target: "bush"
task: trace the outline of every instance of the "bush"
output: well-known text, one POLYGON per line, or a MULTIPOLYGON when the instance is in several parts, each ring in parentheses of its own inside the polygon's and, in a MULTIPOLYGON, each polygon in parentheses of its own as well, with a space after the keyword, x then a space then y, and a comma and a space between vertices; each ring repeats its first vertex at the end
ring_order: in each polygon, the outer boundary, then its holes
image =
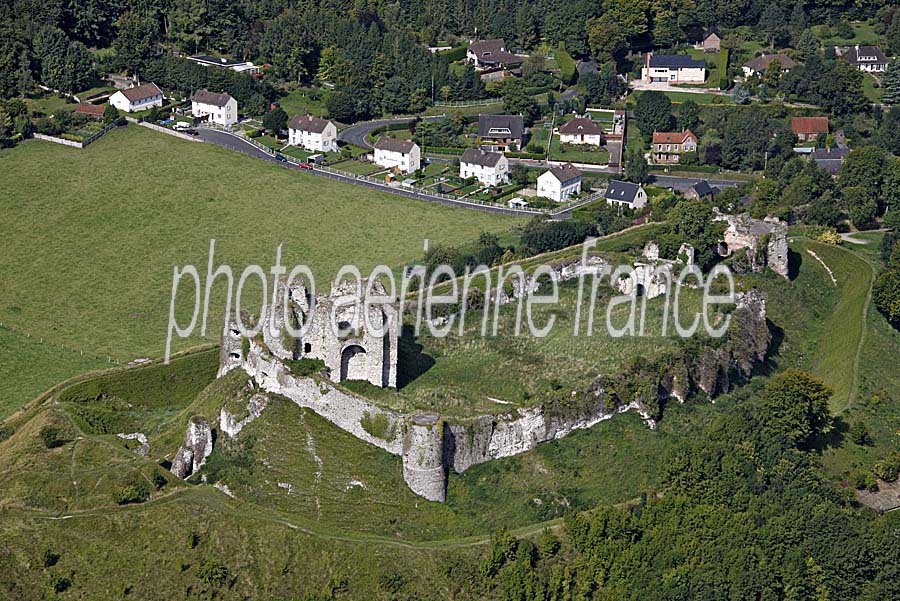
POLYGON ((859 472, 854 479, 854 487, 858 490, 867 490, 871 492, 876 492, 878 488, 877 482, 873 474, 868 472, 859 472))
POLYGON ((284 360, 283 362, 290 370, 293 375, 302 377, 303 376, 309 376, 320 372, 326 368, 324 361, 320 359, 304 358, 305 359, 293 360, 284 360))
POLYGON ((896 480, 900 474, 900 452, 896 451, 891 451, 888 455, 874 466, 873 472, 875 477, 888 482, 892 482, 896 480))
POLYGON ((841 236, 837 232, 837 231, 831 228, 825 228, 816 238, 816 240, 823 243, 833 245, 839 245, 842 240, 841 236))
POLYGON ((135 503, 141 503, 149 499, 150 493, 148 483, 141 477, 135 477, 130 484, 126 485, 117 495, 116 500, 119 505, 123 505, 135 503))
POLYGON ((223 587, 228 585, 231 577, 228 568, 219 562, 212 560, 207 560, 200 568, 198 572, 198 576, 203 583, 209 586, 216 587, 223 587))
POLYGON ((15 430, 10 426, 0 427, 0 443, 7 439, 11 437, 15 430))
POLYGON ((850 434, 852 440, 856 445, 865 446, 872 444, 872 438, 865 424, 860 421, 856 421, 851 425, 850 434))
POLYGON ((376 438, 389 442, 395 439, 396 435, 396 431, 391 425, 386 415, 379 413, 373 417, 367 410, 360 421, 360 424, 367 433, 376 438))
POLYGON ((47 425, 41 428, 40 433, 41 438, 46 448, 51 449, 65 445, 69 440, 58 426, 47 425))

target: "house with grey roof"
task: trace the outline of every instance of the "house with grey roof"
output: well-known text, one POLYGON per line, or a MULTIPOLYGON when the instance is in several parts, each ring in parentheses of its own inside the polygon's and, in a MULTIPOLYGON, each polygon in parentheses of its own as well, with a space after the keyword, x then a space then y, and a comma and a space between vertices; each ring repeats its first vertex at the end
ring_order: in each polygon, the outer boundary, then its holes
POLYGON ((571 196, 579 194, 582 188, 582 173, 570 163, 562 165, 555 165, 538 177, 537 182, 537 195, 558 202, 563 202, 571 196))
POLYGON ((467 58, 469 62, 473 64, 476 70, 480 71, 488 69, 501 68, 507 69, 521 65, 524 61, 524 57, 508 52, 502 39, 491 39, 489 40, 480 40, 471 42, 467 50, 467 58))
POLYGON ((396 169, 403 173, 411 173, 420 169, 421 163, 421 155, 419 146, 414 141, 397 139, 382 134, 374 146, 374 162, 378 165, 391 169, 396 169))
POLYGON ((238 121, 238 105, 236 100, 227 93, 215 93, 201 88, 191 96, 191 111, 194 118, 206 119, 211 122, 216 123, 225 127, 229 127, 238 121))
POLYGON ((509 182, 509 166, 508 161, 504 154, 481 149, 469 148, 460 156, 460 178, 465 179, 475 177, 483 186, 498 186, 509 182))
POLYGON ((706 79, 706 62, 702 60, 697 60, 688 55, 659 55, 649 52, 645 58, 645 63, 642 69, 642 81, 649 83, 704 83, 706 79))
POLYGON ((312 152, 338 152, 337 137, 337 128, 332 121, 309 115, 297 115, 290 119, 288 126, 288 144, 301 147, 312 152))
POLYGON ((837 177, 840 171, 844 161, 850 152, 848 148, 824 148, 813 150, 809 155, 809 159, 815 161, 818 167, 825 170, 833 177, 837 177))
POLYGON ((862 71, 872 73, 882 73, 887 70, 888 60, 885 54, 881 48, 877 46, 866 46, 856 45, 849 48, 836 48, 836 54, 851 65, 862 71))
POLYGON ((521 150, 523 146, 524 136, 524 123, 522 115, 498 115, 480 114, 478 122, 478 136, 481 140, 481 147, 486 150, 496 151, 521 150))
POLYGON ((685 193, 686 198, 695 200, 712 199, 722 191, 717 187, 710 185, 708 181, 703 180, 696 183, 689 188, 685 193))
POLYGON ((610 180, 604 196, 608 204, 615 205, 632 209, 640 209, 647 205, 648 198, 647 193, 640 184, 615 180, 610 180))
POLYGON ((603 129, 588 117, 577 117, 565 123, 559 127, 558 131, 560 138, 560 143, 565 144, 588 145, 601 146, 603 142, 603 129))
POLYGON ((783 73, 787 73, 798 64, 789 57, 782 53, 778 53, 768 54, 764 53, 759 56, 755 57, 743 64, 742 69, 746 77, 750 77, 757 74, 761 74, 765 73, 771 64, 777 60, 783 73))

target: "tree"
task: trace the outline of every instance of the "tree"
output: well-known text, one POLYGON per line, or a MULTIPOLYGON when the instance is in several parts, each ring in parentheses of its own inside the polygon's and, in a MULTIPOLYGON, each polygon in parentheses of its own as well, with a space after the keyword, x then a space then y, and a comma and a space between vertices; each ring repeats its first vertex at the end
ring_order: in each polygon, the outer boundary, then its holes
POLYGON ((356 115, 356 106, 354 100, 347 92, 340 90, 336 90, 327 97, 326 104, 326 109, 330 118, 343 122, 352 122, 356 115))
POLYGON ((141 73, 147 62, 153 57, 155 48, 158 29, 156 21, 137 12, 129 11, 120 16, 116 23, 118 32, 113 44, 117 59, 121 62, 129 74, 141 73))
POLYGON ((794 369, 789 369, 773 377, 762 394, 760 412, 766 433, 795 447, 806 448, 818 437, 829 432, 833 426, 828 404, 833 390, 820 380, 805 372, 794 369))
POLYGON ((584 74, 579 77, 579 85, 585 93, 588 103, 605 105, 610 103, 620 96, 625 90, 625 86, 616 74, 615 63, 609 62, 603 65, 598 73, 589 72, 584 74))
POLYGON ((864 146, 852 150, 847 157, 841 167, 839 180, 842 188, 859 187, 864 190, 864 195, 869 197, 873 200, 881 200, 884 181, 887 174, 888 156, 884 149, 874 146, 864 146))
POLYGON ((286 128, 288 120, 288 117, 286 113, 281 107, 278 107, 273 110, 268 111, 263 117, 262 123, 265 129, 277 138, 280 134, 280 132, 286 128))
POLYGON ((667 220, 671 227, 673 233, 679 238, 679 242, 685 242, 691 244, 695 250, 695 260, 702 269, 708 269, 713 265, 717 258, 716 248, 724 228, 720 222, 714 221, 714 214, 711 204, 686 200, 681 200, 667 213, 667 220))
POLYGON ((804 7, 804 0, 797 0, 792 10, 788 27, 792 38, 796 43, 808 29, 807 28, 807 22, 806 13, 804 7))
POLYGON ((872 298, 877 308, 894 328, 900 329, 900 268, 894 268, 885 270, 879 273, 874 282, 872 298))
POLYGON ((508 78, 501 83, 500 91, 504 104, 504 111, 508 114, 514 115, 518 114, 522 115, 526 126, 531 125, 538 116, 538 108, 534 99, 528 95, 527 86, 526 82, 519 78, 508 78))
POLYGON ((867 446, 872 444, 872 438, 864 422, 862 421, 855 421, 850 428, 850 436, 852 441, 859 446, 867 446))
POLYGON ((893 106, 884 116, 878 134, 879 145, 889 152, 900 157, 900 106, 893 106))
POLYGON ((679 106, 677 118, 677 125, 680 130, 696 130, 700 122, 700 108, 693 100, 687 100, 679 106))
POLYGON ((117 109, 111 104, 107 104, 104 109, 103 116, 103 121, 108 124, 113 122, 120 117, 117 109))
MULTIPOLYGON (((886 71, 882 79, 881 88, 882 86, 882 103, 890 105, 900 105, 900 60, 895 59, 890 62, 886 71)), ((900 15, 900 10, 897 14, 900 15)))
POLYGON ((624 168, 625 180, 637 183, 645 183, 649 176, 649 167, 647 161, 639 147, 629 147, 626 153, 624 168))
POLYGON ((618 24, 622 35, 627 39, 639 36, 648 32, 649 28, 649 18, 650 0, 603 0, 603 18, 618 24))
POLYGON ((600 18, 589 20, 587 24, 588 41, 592 55, 600 62, 613 61, 620 57, 627 47, 624 35, 616 22, 604 15, 600 18))
POLYGON ((820 46, 818 38, 811 29, 805 29, 797 41, 796 47, 801 59, 807 61, 814 56, 818 56, 820 46))
POLYGON ((878 211, 878 207, 876 199, 869 195, 865 187, 859 186, 852 186, 843 188, 843 193, 848 213, 853 224, 859 229, 868 229, 875 226, 875 221, 878 211))
POLYGON ((638 97, 635 108, 635 115, 638 126, 645 137, 649 137, 653 132, 670 130, 672 123, 671 102, 666 95, 658 91, 648 91, 641 93, 638 97))
POLYGON ((751 99, 751 93, 745 86, 741 84, 737 84, 732 95, 735 104, 742 105, 746 105, 750 103, 751 99))

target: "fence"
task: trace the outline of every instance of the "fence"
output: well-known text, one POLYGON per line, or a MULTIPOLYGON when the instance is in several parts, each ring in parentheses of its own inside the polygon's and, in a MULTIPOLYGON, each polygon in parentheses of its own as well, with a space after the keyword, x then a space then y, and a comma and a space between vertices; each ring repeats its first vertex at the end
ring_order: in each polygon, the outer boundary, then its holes
POLYGON ((70 140, 48 135, 36 133, 33 135, 34 139, 41 140, 76 148, 80 149, 84 147, 84 143, 82 142, 70 140))
POLYGON ((185 140, 193 142, 202 142, 199 139, 180 132, 145 121, 132 120, 139 125, 153 130, 158 132, 167 134, 185 140))
POLYGON ((33 336, 28 332, 22 331, 11 325, 0 321, 0 330, 4 330, 23 337, 34 340, 36 344, 45 345, 49 348, 74 353, 78 353, 81 357, 118 365, 121 365, 127 362, 108 355, 99 355, 92 351, 87 351, 68 346, 64 344, 52 341, 40 336, 33 336))
POLYGON ((38 133, 33 134, 34 139, 46 141, 75 148, 83 149, 107 133, 114 128, 123 124, 123 120, 116 120, 83 140, 79 141, 38 133))
POLYGON ((501 98, 489 98, 488 99, 469 101, 437 101, 433 103, 433 107, 463 108, 479 106, 484 106, 503 103, 501 98))
MULTIPOLYGON (((452 206, 461 206, 472 209, 518 216, 555 215, 564 214, 576 206, 571 204, 552 209, 515 209, 475 199, 464 199, 456 196, 435 192, 425 192, 417 188, 389 185, 382 180, 371 176, 350 173, 322 165, 309 165, 309 171, 322 176, 348 183, 352 183, 410 198, 430 201, 452 206)), ((306 163, 288 155, 283 154, 264 145, 251 138, 215 125, 200 125, 201 128, 222 130, 241 141, 264 153, 283 164, 295 167, 306 163)), ((232 149, 245 154, 251 154, 244 148, 227 145, 232 149)))

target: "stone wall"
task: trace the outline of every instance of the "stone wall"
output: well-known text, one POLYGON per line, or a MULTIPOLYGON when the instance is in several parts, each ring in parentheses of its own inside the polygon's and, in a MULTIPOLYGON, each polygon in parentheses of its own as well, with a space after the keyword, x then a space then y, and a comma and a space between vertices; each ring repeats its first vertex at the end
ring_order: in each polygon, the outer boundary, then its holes
MULTIPOLYGON (((578 396, 583 402, 563 413, 539 406, 500 415, 485 415, 451 424, 437 415, 406 415, 382 408, 370 401, 323 380, 296 376, 258 340, 250 340, 245 357, 239 332, 227 326, 223 333, 220 376, 235 368, 242 368, 263 391, 284 396, 302 407, 308 408, 354 436, 402 458, 403 476, 412 491, 428 500, 443 501, 446 497, 447 473, 451 468, 460 474, 473 465, 526 452, 543 442, 565 437, 575 430, 587 428, 626 411, 637 411, 650 427, 656 427, 650 403, 609 396, 601 378, 578 396), (388 440, 375 436, 362 425, 378 416, 387 420, 388 440)), ((755 364, 765 358, 769 337, 765 321, 765 299, 757 291, 737 294, 736 329, 725 343, 716 348, 706 347, 696 356, 682 357, 656 385, 657 394, 662 398, 674 397, 682 401, 694 390, 703 390, 711 398, 730 389, 734 379, 749 376, 755 364)), ((222 414, 222 429, 229 433, 234 432, 238 422, 234 416, 222 414)))

